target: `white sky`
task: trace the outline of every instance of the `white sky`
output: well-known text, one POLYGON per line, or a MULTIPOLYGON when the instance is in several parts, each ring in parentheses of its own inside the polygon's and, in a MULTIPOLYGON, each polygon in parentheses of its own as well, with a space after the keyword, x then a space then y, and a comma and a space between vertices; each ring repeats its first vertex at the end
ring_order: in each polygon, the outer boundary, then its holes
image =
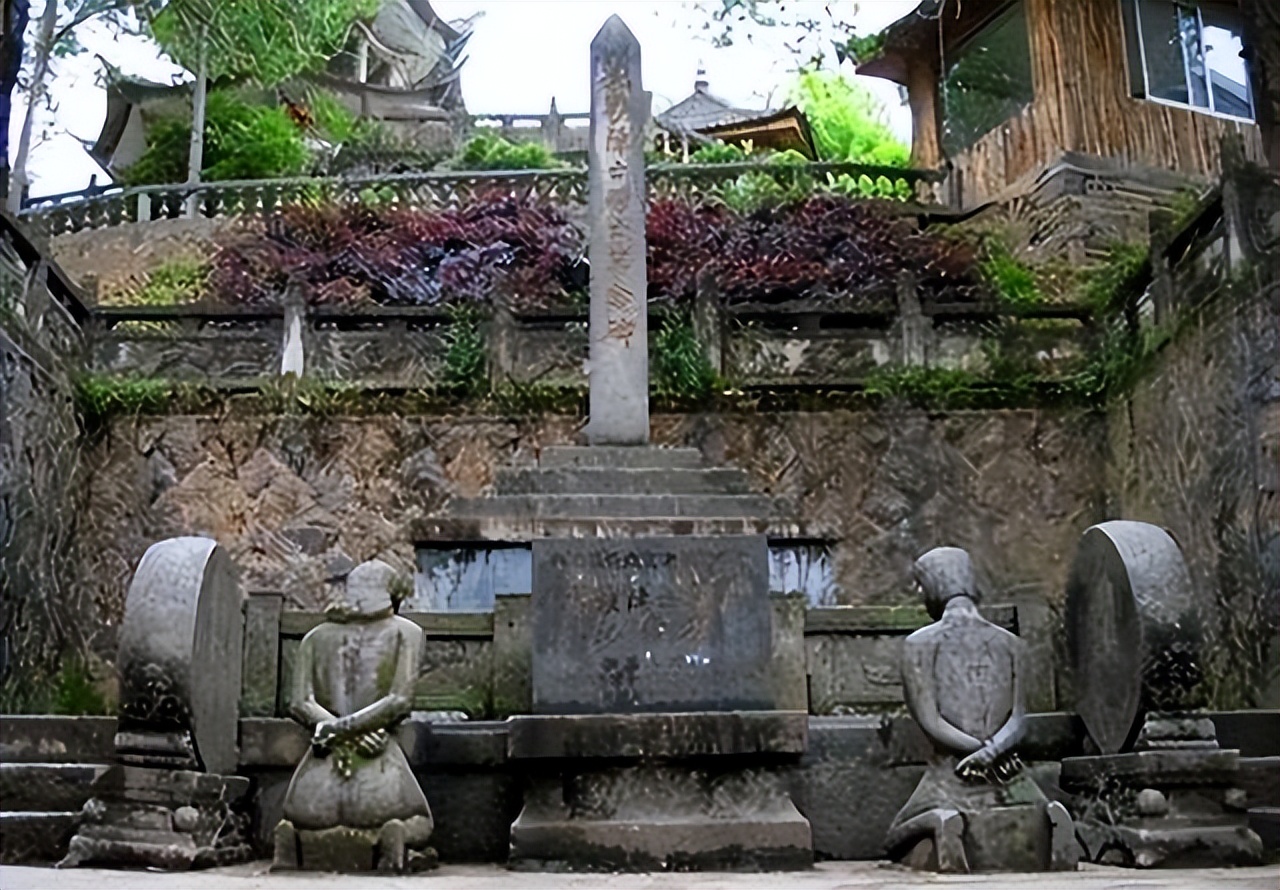
MULTIPOLYGON (((644 86, 652 92, 655 113, 690 94, 699 64, 706 68, 711 92, 737 105, 758 108, 782 104, 798 63, 809 55, 789 52, 788 45, 804 48, 821 40, 830 67, 836 63, 829 44, 836 31, 806 34, 795 28, 762 28, 734 29, 735 45, 716 49, 710 42, 718 27, 702 28, 710 19, 685 0, 433 0, 433 8, 448 21, 482 12, 466 51, 469 58, 461 75, 466 108, 473 113, 545 113, 554 95, 561 113, 588 111, 589 42, 609 15, 620 14, 641 43, 644 86)), ((181 69, 160 58, 149 42, 132 38, 116 40, 104 30, 88 26, 78 33, 88 51, 73 59, 56 60, 52 92, 57 107, 55 115, 37 118, 36 134, 47 137, 32 152, 32 196, 82 189, 94 173, 107 180, 81 144, 95 141, 105 116, 105 92, 96 82, 102 67, 98 54, 127 73, 162 82, 183 76, 181 69)), ((918 0, 792 0, 785 4, 785 16, 828 20, 829 15, 855 24, 859 34, 873 33, 918 6, 918 0)), ((896 85, 870 78, 860 79, 883 100, 890 125, 905 142, 910 140, 910 114, 901 103, 896 85)), ((10 149, 15 151, 24 111, 23 97, 15 94, 10 149)), ((32 4, 33 25, 40 4, 32 4)), ((846 61, 843 73, 853 73, 846 61)))

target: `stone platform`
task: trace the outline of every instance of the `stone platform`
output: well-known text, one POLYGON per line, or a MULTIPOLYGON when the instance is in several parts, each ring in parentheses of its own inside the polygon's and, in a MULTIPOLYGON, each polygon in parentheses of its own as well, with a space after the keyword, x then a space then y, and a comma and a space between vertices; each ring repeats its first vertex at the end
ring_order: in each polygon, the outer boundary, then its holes
POLYGON ((645 871, 720 869, 773 870, 808 868, 813 862, 812 829, 791 798, 785 770, 798 762, 807 745, 807 713, 785 709, 807 699, 803 674, 779 668, 765 533, 774 507, 771 497, 751 492, 748 477, 738 468, 705 466, 696 449, 640 446, 562 446, 543 449, 536 467, 512 467, 499 473, 491 497, 455 500, 431 531, 434 537, 475 537, 532 543, 532 714, 511 719, 508 754, 526 775, 523 808, 511 827, 510 865, 522 869, 645 871))
MULTIPOLYGON (((918 890, 954 884, 955 880, 911 872, 896 866, 874 862, 822 862, 807 872, 787 876, 784 884, 776 874, 630 874, 582 875, 572 878, 573 890, 729 890, 773 890, 780 886, 811 890, 918 890)), ((45 890, 54 885, 60 890, 264 890, 271 887, 294 888, 304 883, 297 877, 268 875, 269 862, 261 862, 182 875, 85 869, 60 873, 37 867, 0 867, 0 885, 7 890, 45 890)), ((1020 890, 1032 885, 1038 890, 1101 890, 1122 886, 1127 890, 1273 890, 1280 881, 1280 866, 1237 869, 1193 869, 1152 873, 1105 866, 1086 865, 1072 873, 982 875, 980 887, 1020 890)), ((445 865, 428 877, 392 878, 375 875, 306 875, 305 886, 346 890, 380 890, 424 884, 449 890, 560 890, 566 886, 565 875, 550 873, 524 873, 514 876, 502 866, 471 866, 445 865)), ((969 878, 963 886, 980 886, 969 878)))

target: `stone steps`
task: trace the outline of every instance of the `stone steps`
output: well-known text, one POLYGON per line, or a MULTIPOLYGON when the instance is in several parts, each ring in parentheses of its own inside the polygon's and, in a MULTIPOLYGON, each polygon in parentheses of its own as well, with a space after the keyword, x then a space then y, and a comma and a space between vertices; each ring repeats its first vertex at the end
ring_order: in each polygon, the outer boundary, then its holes
POLYGON ((0 763, 0 806, 5 811, 22 811, 45 812, 78 811, 92 795, 92 784, 109 768, 102 764, 0 763))
POLYGON ((579 495, 584 494, 607 495, 729 495, 750 493, 749 479, 745 472, 736 468, 665 468, 613 468, 597 467, 545 468, 533 469, 502 469, 498 471, 495 486, 495 495, 579 495))
POLYGON ((34 811, 0 811, 0 863, 46 863, 59 861, 65 854, 71 838, 75 832, 80 816, 79 811, 38 812, 34 811))
POLYGON ((698 449, 686 447, 628 446, 549 446, 541 450, 538 463, 542 469, 585 468, 632 469, 698 469, 704 466, 702 454, 698 449))
MULTIPOLYGON (((717 536, 724 535, 747 535, 774 532, 771 523, 764 518, 682 518, 662 517, 638 519, 544 518, 500 516, 460 517, 452 515, 421 520, 413 525, 414 535, 421 540, 470 541, 474 540, 509 543, 525 543, 538 538, 578 538, 661 537, 687 535, 717 536)), ((780 526, 779 537, 789 534, 789 526, 780 526)))
POLYGON ((488 498, 459 499, 450 505, 449 515, 454 518, 504 518, 517 522, 530 519, 625 520, 745 519, 766 518, 773 512, 773 499, 762 495, 679 494, 673 495, 539 495, 501 495, 488 498))

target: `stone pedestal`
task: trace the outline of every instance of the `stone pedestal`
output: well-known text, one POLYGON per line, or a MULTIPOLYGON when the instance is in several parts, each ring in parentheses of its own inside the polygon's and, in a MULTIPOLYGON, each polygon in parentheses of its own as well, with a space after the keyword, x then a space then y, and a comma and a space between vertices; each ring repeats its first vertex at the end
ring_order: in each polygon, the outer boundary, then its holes
POLYGON ((253 858, 248 840, 249 818, 247 811, 250 782, 247 778, 179 770, 116 766, 105 773, 95 785, 94 796, 83 808, 81 825, 59 867, 93 864, 184 870, 225 865, 253 858))
POLYGON ((511 828, 511 865, 516 868, 616 871, 646 871, 716 869, 779 870, 809 867, 813 858, 810 825, 795 807, 775 767, 793 761, 805 748, 807 713, 771 711, 512 718, 509 753, 531 775, 521 814, 511 828))
POLYGON ((1142 732, 1155 740, 1138 740, 1143 749, 1117 754, 1068 758, 1062 763, 1061 786, 1076 798, 1077 832, 1089 861, 1146 868, 1261 864, 1263 852, 1261 839, 1250 829, 1244 791, 1238 787, 1239 751, 1218 748, 1211 720, 1169 716, 1148 718, 1142 732))
POLYGON ((768 584, 767 528, 770 500, 750 493, 747 477, 738 469, 704 467, 696 449, 590 446, 544 448, 537 467, 502 472, 493 497, 455 502, 444 522, 475 526, 502 540, 532 541, 532 714, 510 718, 509 755, 529 777, 522 811, 511 828, 512 867, 581 870, 782 869, 805 868, 814 860, 810 826, 794 805, 781 779, 781 768, 794 764, 806 749, 808 714, 785 709, 805 700, 805 677, 781 657, 768 584))
POLYGON ((142 558, 129 589, 120 637, 121 713, 114 741, 115 765, 98 779, 61 866, 93 864, 178 870, 216 866, 251 858, 245 805, 250 780, 235 776, 243 632, 242 598, 231 558, 211 538, 183 537, 161 541, 150 547, 142 558))
POLYGON ((1255 864, 1261 861, 1263 843, 1249 827, 1245 793, 1238 787, 1239 751, 1219 748, 1213 722, 1200 710, 1204 703, 1201 608, 1179 548, 1165 530, 1142 522, 1112 521, 1086 530, 1072 566, 1067 594, 1067 626, 1072 663, 1077 680, 1078 710, 1098 755, 1063 760, 1060 785, 1073 797, 1077 831, 1088 860, 1139 867, 1255 864))

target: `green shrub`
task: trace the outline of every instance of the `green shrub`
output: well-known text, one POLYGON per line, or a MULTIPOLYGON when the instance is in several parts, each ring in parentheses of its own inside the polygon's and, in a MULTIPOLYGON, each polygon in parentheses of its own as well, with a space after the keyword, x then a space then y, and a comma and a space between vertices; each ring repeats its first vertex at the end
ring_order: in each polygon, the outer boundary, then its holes
POLYGON ((737 145, 717 142, 717 143, 702 146, 689 155, 689 162, 695 164, 724 164, 743 163, 748 161, 752 158, 748 151, 737 145))
POLYGON ((980 263, 980 270, 983 276, 996 292, 1002 303, 1013 308, 1024 308, 1043 304, 1045 300, 1035 273, 1028 265, 1015 258, 1001 242, 989 238, 986 247, 987 257, 980 263))
POLYGON ((563 166, 544 144, 537 142, 513 143, 495 134, 481 134, 472 138, 453 159, 448 162, 448 166, 457 170, 522 170, 553 169, 563 166))
MULTIPOLYGON (((302 174, 312 159, 301 130, 283 107, 251 103, 232 89, 210 91, 207 101, 201 177, 207 181, 272 178, 302 174)), ((147 134, 147 148, 137 162, 125 172, 126 183, 133 185, 186 181, 190 138, 190 120, 178 118, 163 118, 150 123, 147 134)))
POLYGON ((443 372, 443 381, 446 387, 465 396, 478 396, 488 391, 487 356, 478 313, 469 309, 460 309, 455 311, 445 336, 447 347, 443 372))
POLYGON ((1140 244, 1116 243, 1109 249, 1106 262, 1087 274, 1084 296, 1087 304, 1097 312, 1110 312, 1120 309, 1128 298, 1136 295, 1151 276, 1150 249, 1140 244))
POLYGON ((664 317, 651 346, 651 370, 654 391, 659 395, 696 399, 706 398, 715 392, 720 382, 716 373, 708 361, 702 345, 697 339, 691 322, 685 315, 673 313, 664 317))
POLYGON ((112 302, 154 306, 170 306, 199 301, 204 295, 210 269, 208 262, 186 257, 177 257, 164 262, 150 272, 145 284, 134 293, 118 295, 112 302))

